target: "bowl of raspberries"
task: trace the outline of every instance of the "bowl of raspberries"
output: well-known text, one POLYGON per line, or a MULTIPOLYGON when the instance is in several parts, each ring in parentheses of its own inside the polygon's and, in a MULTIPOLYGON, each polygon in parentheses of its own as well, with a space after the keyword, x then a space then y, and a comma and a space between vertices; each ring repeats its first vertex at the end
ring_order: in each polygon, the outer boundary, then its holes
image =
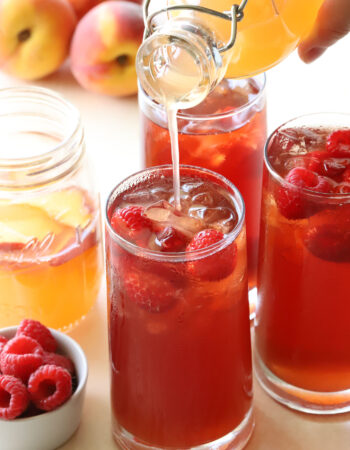
POLYGON ((36 320, 26 319, 21 322, 19 326, 0 329, 0 450, 16 450, 21 449, 32 450, 48 450, 57 448, 70 438, 79 425, 88 371, 86 358, 80 346, 70 337, 60 332, 47 328, 36 320))

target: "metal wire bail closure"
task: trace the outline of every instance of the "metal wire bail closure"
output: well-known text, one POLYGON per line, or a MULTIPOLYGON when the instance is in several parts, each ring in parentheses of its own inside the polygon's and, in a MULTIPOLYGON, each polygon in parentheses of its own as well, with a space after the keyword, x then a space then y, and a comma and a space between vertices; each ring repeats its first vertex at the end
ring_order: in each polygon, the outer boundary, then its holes
POLYGON ((149 5, 151 0, 145 0, 143 7, 143 13, 145 26, 144 39, 147 39, 153 30, 152 21, 157 15, 171 11, 178 10, 193 10, 199 12, 216 16, 225 20, 231 21, 231 35, 227 44, 217 48, 221 54, 222 53, 232 48, 236 40, 237 30, 237 23, 243 19, 244 15, 244 9, 248 0, 242 0, 240 4, 241 5, 233 4, 230 11, 220 12, 200 6, 190 5, 176 5, 161 9, 149 15, 149 5))

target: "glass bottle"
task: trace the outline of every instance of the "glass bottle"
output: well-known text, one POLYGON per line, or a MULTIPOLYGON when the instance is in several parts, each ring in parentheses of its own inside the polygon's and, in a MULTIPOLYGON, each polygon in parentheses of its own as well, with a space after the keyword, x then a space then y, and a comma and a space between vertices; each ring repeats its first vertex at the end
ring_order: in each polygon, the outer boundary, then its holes
POLYGON ((149 96, 159 103, 177 104, 179 108, 189 108, 201 102, 225 75, 236 78, 246 77, 262 72, 278 63, 296 47, 301 38, 311 30, 322 0, 244 0, 239 4, 232 4, 233 0, 216 0, 214 10, 212 0, 167 0, 167 8, 159 8, 157 0, 145 0, 144 13, 146 26, 144 42, 139 50, 137 58, 137 69, 140 83, 149 96))

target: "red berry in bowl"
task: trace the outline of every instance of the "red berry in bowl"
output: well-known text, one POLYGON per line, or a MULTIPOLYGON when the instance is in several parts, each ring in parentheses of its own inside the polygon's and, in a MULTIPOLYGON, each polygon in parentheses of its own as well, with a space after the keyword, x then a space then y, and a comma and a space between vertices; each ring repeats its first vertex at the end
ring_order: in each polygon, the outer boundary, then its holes
POLYGON ((53 353, 45 352, 43 358, 43 365, 54 365, 66 369, 70 374, 74 374, 75 370, 73 362, 68 358, 63 355, 57 353, 53 353))
POLYGON ((334 157, 350 157, 350 129, 345 129, 341 130, 338 130, 330 134, 327 139, 326 147, 327 151, 331 153, 334 157))
POLYGON ((29 395, 26 387, 21 380, 15 377, 8 375, 0 375, 0 419, 10 420, 14 419, 22 414, 27 408, 29 404, 29 395))
MULTIPOLYGON (((225 278, 231 274, 236 266, 237 252, 237 248, 236 243, 232 243, 221 250, 217 251, 212 255, 200 259, 188 260, 188 271, 194 276, 205 281, 217 281, 225 278)), ((219 242, 224 239, 223 233, 214 229, 205 229, 196 234, 186 248, 186 252, 191 252, 204 249, 219 242)), ((191 259, 191 255, 189 253, 187 258, 191 259)))
POLYGON ((20 324, 17 330, 16 336, 24 335, 29 337, 37 341, 42 347, 45 351, 50 352, 55 352, 57 346, 56 342, 49 329, 42 324, 38 321, 30 319, 24 319, 20 324))
POLYGON ((8 341, 4 336, 0 335, 0 355, 5 345, 8 341))
POLYGON ((50 411, 55 409, 67 401, 70 397, 72 393, 72 378, 68 371, 64 368, 52 365, 44 365, 39 368, 33 373, 31 375, 28 381, 28 391, 31 399, 35 406, 44 411, 50 411))
POLYGON ((158 313, 166 311, 175 303, 178 297, 178 293, 174 285, 164 277, 160 276, 156 273, 144 272, 136 270, 131 270, 124 275, 124 286, 127 297, 133 302, 142 308, 153 313, 158 313))
POLYGON ((8 341, 0 355, 0 365, 2 373, 6 375, 11 375, 21 379, 22 381, 26 382, 31 373, 43 364, 43 350, 40 344, 29 336, 19 335, 8 341))

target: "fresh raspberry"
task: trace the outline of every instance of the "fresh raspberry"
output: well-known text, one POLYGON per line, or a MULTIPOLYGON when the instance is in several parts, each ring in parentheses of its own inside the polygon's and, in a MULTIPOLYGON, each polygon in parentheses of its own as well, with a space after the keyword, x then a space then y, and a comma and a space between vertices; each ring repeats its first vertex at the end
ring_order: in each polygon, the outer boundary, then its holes
MULTIPOLYGON (((225 278, 231 274, 236 266, 237 252, 237 247, 235 243, 233 243, 210 256, 201 259, 189 261, 188 264, 188 269, 190 273, 201 280, 210 281, 216 281, 225 278)), ((205 229, 196 234, 188 245, 186 249, 187 252, 197 251, 208 247, 221 241, 224 237, 223 233, 214 229, 205 229)), ((192 257, 188 255, 189 260, 192 257)))
POLYGON ((326 146, 327 151, 331 153, 333 156, 340 157, 350 157, 350 129, 342 129, 344 130, 339 130, 332 133, 328 136, 326 146))
POLYGON ((155 273, 148 273, 136 270, 126 272, 124 279, 124 285, 126 294, 128 298, 139 306, 148 311, 154 313, 164 312, 170 308, 177 300, 177 292, 175 287, 171 282, 155 273))
POLYGON ((343 177, 342 178, 344 182, 350 183, 350 164, 346 169, 343 174, 343 177))
POLYGON ((4 336, 0 335, 0 355, 4 347, 8 341, 4 336))
POLYGON ((46 411, 54 410, 68 400, 72 393, 72 377, 66 369, 52 365, 44 365, 32 373, 28 381, 28 391, 33 402, 39 409, 46 411))
POLYGON ((316 174, 324 175, 324 168, 323 163, 326 158, 329 157, 329 153, 325 151, 316 150, 310 152, 306 155, 305 156, 306 164, 306 168, 313 172, 318 173, 316 174))
POLYGON ((187 240, 186 236, 177 230, 173 227, 170 226, 165 228, 161 231, 157 233, 157 242, 163 252, 179 252, 185 250, 187 240))
POLYGON ((25 385, 19 379, 9 375, 0 375, 0 419, 10 420, 14 419, 19 416, 27 409, 29 402, 29 397, 27 389, 25 385))
POLYGON ((141 206, 129 206, 122 208, 115 211, 112 216, 111 221, 112 228, 117 232, 123 235, 127 234, 129 236, 133 238, 137 237, 137 235, 145 229, 150 229, 152 225, 152 221, 144 215, 145 208, 141 206))
POLYGON ((334 183, 336 182, 332 182, 332 180, 326 177, 320 176, 318 178, 318 184, 312 188, 313 191, 323 193, 333 193, 334 191, 334 183))
POLYGON ((18 378, 22 379, 22 381, 26 382, 31 373, 35 371, 43 362, 43 350, 40 344, 33 339, 27 336, 21 335, 22 336, 17 336, 7 342, 0 356, 0 367, 3 374, 12 375, 18 378))
POLYGON ((334 209, 322 211, 310 218, 309 225, 304 240, 306 246, 311 253, 317 257, 328 261, 337 262, 350 262, 350 205, 346 204, 334 209))
POLYGON ((276 202, 280 211, 286 218, 294 220, 308 217, 314 213, 317 208, 317 204, 310 199, 307 198, 306 194, 301 191, 301 189, 306 189, 321 193, 333 192, 333 185, 329 179, 320 176, 306 168, 300 167, 295 167, 287 175, 285 180, 296 187, 282 187, 277 190, 276 195, 276 202))
POLYGON ((57 344, 49 329, 42 324, 38 321, 29 319, 24 319, 20 324, 17 330, 16 336, 24 335, 29 337, 37 341, 42 347, 45 351, 50 352, 55 352, 56 350, 57 344))
POLYGON ((72 361, 68 358, 60 354, 54 353, 45 352, 43 358, 43 365, 53 365, 61 367, 65 369, 70 373, 73 374, 75 371, 74 365, 72 361))
POLYGON ((277 206, 282 215, 288 219, 294 220, 307 217, 313 213, 313 209, 310 211, 307 210, 307 204, 302 194, 299 190, 286 187, 282 187, 277 190, 275 197, 277 206))
POLYGON ((335 189, 335 192, 339 194, 346 194, 350 193, 350 182, 343 182, 338 184, 335 189))
POLYGON ((308 188, 310 189, 318 184, 318 175, 313 172, 305 168, 301 167, 297 167, 290 170, 286 177, 286 181, 300 188, 308 188))
POLYGON ((333 178, 341 176, 345 170, 346 170, 348 161, 347 159, 335 158, 328 158, 324 160, 323 165, 323 174, 327 176, 333 178))

